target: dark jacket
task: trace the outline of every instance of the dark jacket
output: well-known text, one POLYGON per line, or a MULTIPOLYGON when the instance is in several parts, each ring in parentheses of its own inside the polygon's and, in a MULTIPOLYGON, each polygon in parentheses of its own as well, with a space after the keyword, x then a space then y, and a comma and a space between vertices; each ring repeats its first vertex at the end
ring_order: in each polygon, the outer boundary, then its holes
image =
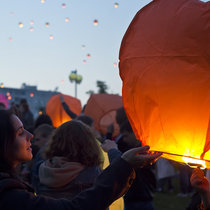
MULTIPOLYGON (((125 193, 124 200, 126 202, 139 202, 152 201, 156 187, 156 181, 154 168, 150 166, 146 166, 148 167, 141 168, 137 168, 135 169, 136 175, 136 177, 132 185, 126 194, 125 193)), ((122 153, 119 150, 115 149, 111 149, 108 153, 109 159, 111 163, 115 160, 115 159, 120 157, 122 153)))
POLYGON ((49 197, 41 196, 35 196, 32 188, 13 177, 7 174, 3 173, 0 174, 0 209, 9 210, 17 210, 21 209, 26 210, 44 210, 48 209, 55 210, 101 210, 106 208, 115 200, 121 196, 127 191, 135 177, 135 173, 133 169, 127 162, 120 158, 115 161, 108 167, 107 167, 97 179, 93 187, 87 190, 82 192, 72 200, 62 199, 54 199, 49 197))

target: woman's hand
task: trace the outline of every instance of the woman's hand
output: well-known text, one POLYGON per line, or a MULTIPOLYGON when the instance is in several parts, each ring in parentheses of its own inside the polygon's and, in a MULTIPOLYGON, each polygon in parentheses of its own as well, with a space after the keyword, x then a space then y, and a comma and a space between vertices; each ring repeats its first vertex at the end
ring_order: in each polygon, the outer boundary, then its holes
POLYGON ((192 175, 190 179, 191 185, 200 193, 202 200, 204 209, 210 209, 210 197, 209 184, 208 180, 204 175, 203 171, 201 169, 197 168, 195 170, 194 168, 192 175))
POLYGON ((197 168, 195 169, 194 169, 191 177, 190 180, 192 187, 193 187, 200 193, 204 193, 209 192, 209 184, 208 180, 204 175, 203 171, 201 169, 197 168))
POLYGON ((141 168, 147 165, 152 165, 162 154, 163 153, 157 152, 151 153, 150 151, 148 154, 147 150, 148 151, 150 147, 148 146, 142 146, 144 147, 139 147, 131 149, 122 154, 122 158, 129 163, 134 167, 139 167, 141 168))

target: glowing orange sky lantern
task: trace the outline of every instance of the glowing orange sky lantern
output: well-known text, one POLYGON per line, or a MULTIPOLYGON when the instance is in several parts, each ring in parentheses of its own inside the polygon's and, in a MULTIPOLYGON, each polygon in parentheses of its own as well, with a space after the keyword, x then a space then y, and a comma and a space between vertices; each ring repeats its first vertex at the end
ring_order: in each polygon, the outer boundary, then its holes
POLYGON ((66 95, 62 94, 58 94, 53 96, 52 96, 47 103, 46 108, 46 112, 51 118, 55 127, 57 127, 63 123, 72 119, 66 113, 61 103, 60 98, 61 95, 63 96, 64 100, 71 110, 72 111, 77 115, 81 113, 81 103, 79 99, 66 95))
POLYGON ((20 23, 18 24, 20 28, 23 28, 23 23, 22 22, 18 22, 20 23))
POLYGON ((210 2, 205 3, 198 0, 154 0, 138 12, 131 23, 121 43, 119 69, 120 67, 120 75, 123 81, 123 103, 130 122, 137 138, 142 140, 143 144, 148 144, 155 151, 162 151, 164 157, 177 161, 198 164, 205 165, 210 169, 210 70, 210 2))
POLYGON ((122 97, 118 95, 110 94, 92 94, 89 99, 86 105, 85 110, 85 114, 91 116, 94 120, 94 124, 95 128, 105 135, 107 131, 107 127, 112 123, 114 123, 114 132, 113 136, 117 136, 119 133, 119 127, 115 120, 116 114, 116 110, 122 106, 122 97))
POLYGON ((96 18, 93 22, 93 23, 96 27, 98 24, 98 20, 96 18))

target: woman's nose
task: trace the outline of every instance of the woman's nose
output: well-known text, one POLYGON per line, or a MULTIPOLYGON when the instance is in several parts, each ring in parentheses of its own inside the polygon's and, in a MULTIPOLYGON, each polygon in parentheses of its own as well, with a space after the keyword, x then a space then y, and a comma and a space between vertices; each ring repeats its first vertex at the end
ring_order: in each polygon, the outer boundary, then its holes
POLYGON ((33 134, 30 133, 30 132, 26 130, 27 134, 27 140, 31 141, 33 138, 34 137, 33 134))

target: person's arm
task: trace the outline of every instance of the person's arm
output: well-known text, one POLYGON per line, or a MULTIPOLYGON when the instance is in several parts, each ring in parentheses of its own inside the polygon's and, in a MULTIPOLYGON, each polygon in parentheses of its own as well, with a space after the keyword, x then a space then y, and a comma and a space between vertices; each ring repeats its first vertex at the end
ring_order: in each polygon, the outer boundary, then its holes
POLYGON ((205 210, 210 210, 210 196, 209 183, 202 170, 198 168, 196 168, 195 170, 194 168, 192 175, 190 179, 191 184, 196 190, 200 195, 202 200, 202 204, 205 210))
POLYGON ((149 164, 161 155, 161 153, 157 153, 151 154, 150 153, 144 154, 150 148, 147 146, 143 146, 145 147, 131 149, 123 154, 120 158, 115 161, 103 171, 101 175, 97 178, 96 182, 93 187, 86 190, 81 193, 71 200, 61 199, 54 199, 42 196, 35 196, 34 194, 24 190, 7 190, 2 197, 1 195, 0 209, 9 209, 40 210, 48 209, 57 210, 81 210, 85 209, 98 210, 106 209, 112 202, 122 196, 128 189, 130 187, 135 176, 134 167, 142 167, 149 164))
POLYGON ((101 143, 101 146, 105 153, 106 151, 107 153, 109 158, 109 162, 111 163, 117 158, 121 156, 122 154, 118 149, 118 147, 116 143, 115 142, 108 139, 104 141, 102 145, 101 143))
POLYGON ((69 106, 65 103, 63 96, 60 96, 60 100, 63 107, 66 113, 73 119, 75 119, 77 116, 77 114, 76 114, 70 110, 69 106))
POLYGON ((113 131, 114 133, 114 124, 113 123, 111 124, 107 127, 106 139, 112 139, 113 131))

